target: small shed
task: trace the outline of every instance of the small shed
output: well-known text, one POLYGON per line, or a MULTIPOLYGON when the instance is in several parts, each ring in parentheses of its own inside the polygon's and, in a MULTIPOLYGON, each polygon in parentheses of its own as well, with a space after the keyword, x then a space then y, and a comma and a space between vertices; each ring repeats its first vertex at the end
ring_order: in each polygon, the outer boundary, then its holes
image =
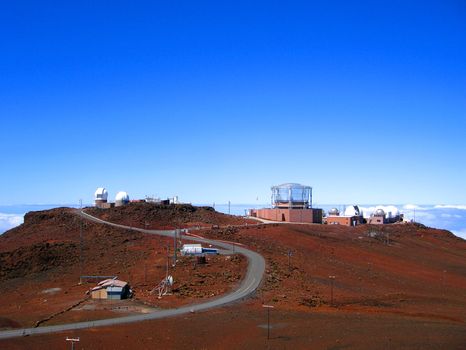
POLYGON ((131 296, 131 291, 127 282, 115 279, 107 279, 98 283, 98 285, 90 290, 91 297, 94 299, 111 299, 116 300, 125 299, 131 296))

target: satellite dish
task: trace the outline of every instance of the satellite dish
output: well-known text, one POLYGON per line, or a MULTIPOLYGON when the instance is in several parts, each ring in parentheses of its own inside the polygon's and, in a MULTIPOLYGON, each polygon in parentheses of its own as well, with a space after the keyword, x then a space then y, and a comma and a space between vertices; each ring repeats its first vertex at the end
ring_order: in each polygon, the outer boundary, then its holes
POLYGON ((167 278, 167 282, 170 286, 173 285, 173 278, 170 274, 167 278))

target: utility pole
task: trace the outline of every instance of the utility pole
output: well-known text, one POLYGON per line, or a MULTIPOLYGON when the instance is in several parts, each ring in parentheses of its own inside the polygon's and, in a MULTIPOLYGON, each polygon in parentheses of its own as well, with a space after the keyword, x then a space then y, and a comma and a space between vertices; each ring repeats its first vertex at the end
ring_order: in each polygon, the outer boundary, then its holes
POLYGON ((262 307, 267 309, 267 340, 271 339, 270 338, 270 309, 273 309, 274 307, 275 306, 267 305, 261 305, 264 306, 262 307))
POLYGON ((232 202, 228 201, 228 213, 230 216, 230 211, 231 203, 232 202))
POLYGON ((173 266, 177 265, 176 264, 177 256, 177 235, 179 231, 179 229, 175 229, 174 232, 174 249, 173 262, 173 266))
POLYGON ((443 270, 442 279, 442 294, 444 298, 445 296, 445 275, 447 271, 445 270, 443 270))
POLYGON ((289 249, 287 254, 288 256, 288 268, 290 272, 291 270, 291 261, 292 251, 290 250, 289 249))
POLYGON ((167 243, 167 255, 166 270, 166 278, 168 278, 169 268, 169 262, 170 258, 169 251, 169 243, 167 243))
MULTIPOLYGON (((80 255, 79 259, 80 263, 80 276, 84 275, 83 274, 83 220, 81 216, 80 219, 80 255)), ((80 204, 80 212, 82 212, 82 199, 79 200, 80 204)), ((80 281, 81 283, 81 279, 80 277, 80 281)), ((74 344, 73 342, 72 344, 74 344)))
POLYGON ((331 275, 333 276, 329 276, 329 278, 331 282, 331 301, 330 305, 333 306, 333 292, 334 284, 335 276, 331 275))
POLYGON ((71 343, 71 349, 74 350, 74 344, 75 342, 79 342, 80 340, 79 336, 78 338, 68 338, 67 336, 66 341, 70 341, 71 343))

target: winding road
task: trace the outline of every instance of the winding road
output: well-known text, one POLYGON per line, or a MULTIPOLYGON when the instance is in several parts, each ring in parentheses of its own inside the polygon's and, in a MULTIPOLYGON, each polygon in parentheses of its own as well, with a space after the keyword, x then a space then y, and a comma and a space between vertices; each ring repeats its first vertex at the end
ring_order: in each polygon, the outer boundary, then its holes
MULTIPOLYGON (((60 325, 48 326, 0 331, 0 339, 4 339, 29 335, 35 335, 105 326, 109 326, 175 316, 209 309, 225 305, 240 300, 249 296, 257 289, 261 282, 265 269, 265 260, 261 255, 233 242, 220 241, 203 238, 198 236, 182 235, 182 238, 213 245, 223 248, 230 251, 234 243, 235 254, 236 253, 246 256, 248 260, 248 266, 246 275, 237 289, 220 297, 204 303, 193 304, 173 309, 158 310, 151 313, 145 314, 99 320, 64 324, 60 325)), ((175 230, 150 230, 130 227, 105 221, 78 210, 77 214, 88 220, 99 223, 125 229, 137 231, 149 234, 155 234, 164 236, 173 237, 175 230)))

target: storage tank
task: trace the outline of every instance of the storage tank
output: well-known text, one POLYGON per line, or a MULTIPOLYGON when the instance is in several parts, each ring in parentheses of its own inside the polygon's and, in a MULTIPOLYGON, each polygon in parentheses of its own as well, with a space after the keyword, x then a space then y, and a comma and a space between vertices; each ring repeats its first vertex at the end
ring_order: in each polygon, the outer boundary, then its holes
POLYGON ((305 209, 312 208, 312 187, 303 185, 296 183, 287 183, 271 187, 272 193, 272 206, 275 208, 300 209, 305 209))
POLYGON ((115 198, 115 206, 121 206, 125 205, 129 203, 129 194, 128 196, 127 192, 121 191, 119 192, 118 192, 115 198))

